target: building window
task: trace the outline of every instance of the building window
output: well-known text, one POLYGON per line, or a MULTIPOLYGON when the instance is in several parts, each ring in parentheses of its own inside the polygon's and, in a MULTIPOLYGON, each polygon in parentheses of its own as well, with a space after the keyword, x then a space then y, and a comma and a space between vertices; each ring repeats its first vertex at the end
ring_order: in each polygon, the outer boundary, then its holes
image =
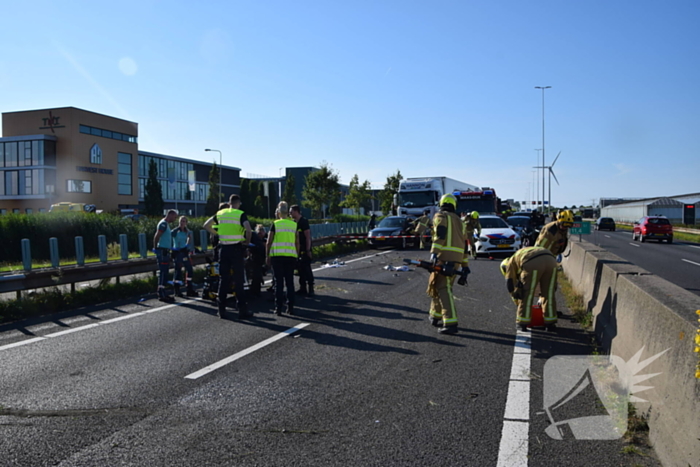
POLYGON ((9 142, 5 144, 5 167, 17 167, 18 163, 18 151, 16 142, 9 142))
POLYGON ((44 142, 41 140, 35 140, 31 142, 32 146, 32 160, 31 165, 35 166, 44 165, 44 142))
POLYGON ((112 139, 122 141, 133 143, 137 143, 137 137, 135 136, 98 128, 96 128, 80 124, 79 129, 80 133, 103 137, 112 139))
POLYGON ((132 155, 130 154, 118 152, 118 194, 123 195, 133 195, 132 182, 132 155))
POLYGON ((92 189, 91 186, 92 182, 85 180, 67 180, 67 192, 74 193, 92 193, 92 189))
POLYGON ((13 214, 20 214, 20 210, 19 208, 15 208, 12 210, 13 214))
POLYGON ((31 141, 24 141, 19 143, 19 148, 20 152, 18 160, 18 166, 31 166, 32 162, 32 152, 31 141))
POLYGON ((31 195, 32 193, 32 171, 30 170, 24 170, 24 187, 23 194, 26 195, 31 195))
POLYGON ((33 169, 32 172, 33 181, 32 185, 33 189, 32 194, 36 195, 43 194, 41 191, 41 187, 44 186, 43 179, 43 169, 41 170, 37 169, 33 169))
POLYGON ((18 171, 5 171, 5 195, 19 195, 18 176, 18 171))
POLYGON ((145 199, 145 188, 146 180, 141 178, 140 180, 139 178, 139 199, 145 199))
POLYGON ((90 162, 93 164, 102 164, 102 151, 100 147, 96 144, 94 144, 91 149, 90 152, 90 162))
POLYGON ((6 215, 7 213, 7 209, 0 209, 0 215, 6 215))
POLYGON ((5 147, 4 143, 0 143, 0 167, 4 167, 5 165, 4 160, 5 162, 4 151, 4 147, 5 147))
POLYGON ((26 214, 31 214, 33 213, 33 209, 31 208, 26 208, 25 211, 26 214))
POLYGON ((40 213, 45 213, 46 211, 46 209, 44 208, 39 208, 38 211, 40 213))

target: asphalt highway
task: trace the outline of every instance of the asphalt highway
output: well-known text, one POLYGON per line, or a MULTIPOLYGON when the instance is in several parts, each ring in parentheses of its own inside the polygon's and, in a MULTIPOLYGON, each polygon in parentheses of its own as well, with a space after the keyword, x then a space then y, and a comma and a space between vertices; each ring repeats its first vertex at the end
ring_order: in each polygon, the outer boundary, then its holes
MULTIPOLYGON (((429 300, 425 293, 428 273, 422 270, 398 271, 385 268, 402 266, 401 258, 427 259, 427 252, 382 250, 340 257, 341 265, 316 270, 316 297, 298 298, 296 315, 278 317, 271 313, 272 305, 265 296, 250 302, 256 317, 247 321, 217 319, 215 306, 203 300, 181 300, 170 306, 152 299, 125 301, 0 327, 0 466, 9 466, 323 466, 605 466, 658 465, 652 455, 624 454, 625 440, 553 440, 544 431, 551 424, 543 407, 543 371, 548 358, 557 355, 590 355, 590 337, 572 321, 559 297, 561 316, 557 332, 515 332, 515 308, 507 294, 496 261, 472 261, 468 287, 455 285, 455 298, 459 312, 459 334, 440 336, 427 320, 429 300)), ((583 397, 568 404, 573 414, 596 410, 596 401, 583 397)))
MULTIPOLYGON (((693 243, 675 240, 670 244, 656 240, 648 240, 643 243, 632 239, 632 233, 628 231, 592 231, 590 235, 582 235, 582 240, 593 243, 618 256, 634 264, 695 294, 700 296, 700 245, 693 243)), ((577 239, 578 235, 572 236, 577 239)))

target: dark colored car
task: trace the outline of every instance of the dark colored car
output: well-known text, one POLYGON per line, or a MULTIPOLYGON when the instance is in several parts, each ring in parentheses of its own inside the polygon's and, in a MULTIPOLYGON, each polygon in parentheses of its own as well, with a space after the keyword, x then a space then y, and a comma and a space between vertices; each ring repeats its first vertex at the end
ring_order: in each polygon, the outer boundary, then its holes
POLYGON ((369 232, 367 237, 370 247, 385 246, 397 246, 401 247, 411 245, 415 245, 416 240, 416 236, 413 232, 415 219, 407 216, 388 216, 381 220, 376 228, 369 232), (402 238, 407 236, 412 238, 402 238))
POLYGON ((518 215, 521 213, 516 213, 516 215, 509 216, 506 221, 509 226, 518 233, 522 241, 522 247, 533 246, 535 243, 539 234, 539 230, 534 227, 531 217, 518 215))
POLYGON ((673 239, 673 229, 671 224, 665 216, 645 216, 638 221, 634 222, 633 231, 633 240, 638 240, 642 242, 648 239, 655 239, 661 241, 665 240, 669 243, 672 243, 673 239))
POLYGON ((595 230, 603 230, 616 231, 616 225, 613 219, 608 217, 602 217, 598 218, 595 224, 595 230))

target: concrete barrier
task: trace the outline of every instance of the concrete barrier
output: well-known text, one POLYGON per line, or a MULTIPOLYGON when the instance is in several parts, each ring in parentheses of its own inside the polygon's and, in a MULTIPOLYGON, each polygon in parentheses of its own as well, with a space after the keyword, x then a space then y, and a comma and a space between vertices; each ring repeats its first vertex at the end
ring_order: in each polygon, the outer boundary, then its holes
POLYGON ((696 310, 700 309, 700 297, 590 243, 570 241, 570 253, 563 261, 564 272, 581 295, 594 318, 594 332, 604 351, 629 361, 640 349, 644 348, 640 361, 666 351, 662 356, 639 372, 640 375, 661 373, 639 385, 651 387, 635 395, 647 402, 634 402, 637 410, 648 417, 650 441, 663 465, 700 467, 700 381, 694 377, 697 360, 693 342, 697 324, 696 310))

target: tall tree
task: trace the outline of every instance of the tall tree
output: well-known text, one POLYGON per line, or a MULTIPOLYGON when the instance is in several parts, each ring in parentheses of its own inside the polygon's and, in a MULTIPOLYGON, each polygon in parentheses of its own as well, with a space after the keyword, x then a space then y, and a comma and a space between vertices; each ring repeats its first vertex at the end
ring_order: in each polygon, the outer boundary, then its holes
POLYGON ((250 196, 250 185, 251 179, 241 179, 241 187, 239 195, 242 203, 245 206, 252 206, 255 198, 250 196))
POLYGON ((219 168, 215 161, 210 171, 208 183, 209 187, 209 192, 205 208, 205 216, 214 216, 218 211, 218 207, 221 201, 219 197, 219 168))
POLYGON ((256 217, 261 217, 260 208, 258 207, 262 204, 257 204, 260 190, 260 184, 258 180, 252 179, 250 181, 249 188, 248 205, 242 209, 249 215, 256 217))
POLYGON ((366 180, 361 184, 360 184, 358 175, 356 173, 351 180, 349 186, 349 191, 344 201, 340 202, 340 206, 345 208, 352 209, 358 214, 360 213, 360 207, 362 207, 372 198, 370 182, 366 180))
POLYGON ((151 216, 159 216, 163 215, 164 206, 164 202, 162 194, 162 187, 157 177, 158 173, 157 165, 155 160, 151 159, 149 164, 148 173, 148 178, 146 182, 144 196, 145 214, 151 216))
POLYGON ((387 177, 387 181, 384 186, 384 189, 380 192, 379 196, 380 200, 380 209, 385 213, 390 213, 394 197, 398 192, 400 183, 403 177, 398 169, 396 173, 387 177))
POLYGON ((335 199, 336 207, 339 200, 339 175, 324 160, 319 170, 309 173, 306 178, 305 185, 302 192, 303 201, 302 202, 303 206, 310 208, 313 216, 324 217, 324 206, 330 206, 335 199))
POLYGON ((291 173, 287 178, 285 182, 282 200, 287 202, 289 206, 299 204, 295 193, 296 189, 295 178, 291 173))

